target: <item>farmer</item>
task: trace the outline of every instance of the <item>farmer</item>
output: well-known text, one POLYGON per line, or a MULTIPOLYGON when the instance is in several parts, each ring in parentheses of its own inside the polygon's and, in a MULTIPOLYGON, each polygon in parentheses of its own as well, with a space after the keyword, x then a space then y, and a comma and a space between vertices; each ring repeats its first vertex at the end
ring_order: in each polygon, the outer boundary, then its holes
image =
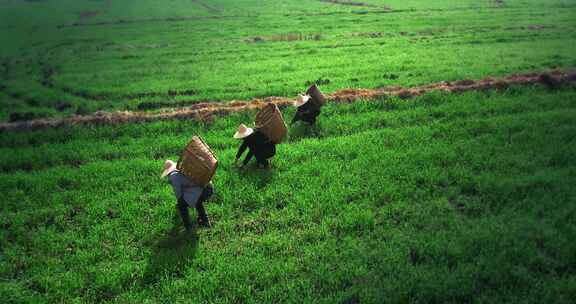
POLYGON ((176 207, 181 217, 186 230, 190 231, 192 227, 188 210, 188 207, 195 207, 197 212, 199 225, 207 228, 211 228, 211 224, 205 211, 203 203, 212 195, 214 190, 211 181, 206 187, 202 187, 195 184, 186 176, 176 169, 176 163, 171 160, 166 160, 164 164, 164 170, 161 175, 161 178, 168 177, 168 181, 172 185, 177 201, 176 207))
POLYGON ((276 151, 275 144, 265 135, 261 131, 246 127, 244 124, 240 124, 238 131, 234 134, 234 138, 239 139, 244 139, 236 155, 235 162, 236 163, 248 147, 249 150, 245 158, 241 167, 244 167, 255 155, 258 167, 266 168, 269 166, 268 159, 274 156, 276 151))
POLYGON ((292 104, 298 109, 290 125, 293 125, 296 121, 300 120, 306 122, 311 125, 315 124, 316 119, 320 112, 320 108, 316 102, 312 101, 312 97, 309 95, 299 95, 298 99, 292 104))

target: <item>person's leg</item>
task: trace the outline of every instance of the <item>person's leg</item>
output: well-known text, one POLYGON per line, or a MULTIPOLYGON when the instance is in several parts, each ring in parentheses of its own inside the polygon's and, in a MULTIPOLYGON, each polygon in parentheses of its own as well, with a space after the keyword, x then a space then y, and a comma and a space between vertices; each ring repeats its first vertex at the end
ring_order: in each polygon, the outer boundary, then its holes
POLYGON ((204 207, 203 203, 204 201, 199 199, 199 200, 196 205, 196 208, 198 216, 198 221, 199 225, 209 228, 211 227, 211 223, 210 222, 207 214, 204 207))
POLYGON ((257 164, 259 168, 268 168, 269 164, 268 160, 265 158, 258 158, 257 160, 257 164))
POLYGON ((205 201, 209 199, 212 195, 214 191, 214 188, 211 182, 204 187, 204 188, 202 193, 200 197, 200 200, 205 201))
POLYGON ((314 116, 310 118, 309 123, 310 125, 314 125, 316 122, 316 117, 314 116))
POLYGON ((211 227, 211 225, 208 217, 204 207, 204 202, 210 198, 212 196, 213 192, 213 188, 212 184, 208 184, 203 190, 203 191, 196 205, 196 208, 198 216, 198 220, 199 224, 207 227, 211 227))
POLYGON ((188 210, 188 205, 185 201, 184 199, 180 198, 176 206, 180 215, 182 219, 183 224, 186 229, 187 230, 191 230, 192 226, 188 210))

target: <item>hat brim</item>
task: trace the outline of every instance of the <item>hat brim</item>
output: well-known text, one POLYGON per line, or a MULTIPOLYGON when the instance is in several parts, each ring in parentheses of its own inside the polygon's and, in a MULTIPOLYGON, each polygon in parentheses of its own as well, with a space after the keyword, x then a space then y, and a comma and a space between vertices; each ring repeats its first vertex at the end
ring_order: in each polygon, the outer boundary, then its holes
POLYGON ((298 107, 300 107, 307 103, 312 98, 308 96, 300 99, 298 99, 293 102, 293 106, 298 107))
POLYGON ((165 177, 170 173, 175 170, 176 170, 176 166, 177 167, 175 163, 173 164, 168 168, 163 171, 160 177, 161 179, 165 177))
POLYGON ((247 128, 246 131, 247 132, 242 133, 236 132, 233 137, 236 139, 241 139, 246 137, 252 134, 255 131, 251 128, 247 128))

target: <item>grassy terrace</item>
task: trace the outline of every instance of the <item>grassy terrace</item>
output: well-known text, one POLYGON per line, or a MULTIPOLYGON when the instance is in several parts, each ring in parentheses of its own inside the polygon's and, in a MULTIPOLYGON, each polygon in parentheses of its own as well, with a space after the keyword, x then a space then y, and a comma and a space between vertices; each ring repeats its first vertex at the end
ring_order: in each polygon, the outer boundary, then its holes
POLYGON ((363 5, 344 5, 313 0, 267 1, 245 0, 175 0, 168 2, 133 0, 113 1, 59 0, 21 1, 0 1, 0 28, 3 32, 0 53, 0 121, 89 113, 98 110, 152 110, 189 105, 199 101, 245 99, 266 96, 294 96, 312 82, 318 82, 326 93, 349 87, 372 88, 391 85, 407 86, 446 80, 455 80, 576 66, 576 58, 573 53, 576 35, 576 2, 564 0, 507 0, 500 5, 495 1, 431 1, 365 0, 363 5))
MULTIPOLYGON (((328 103, 314 128, 298 125, 290 129, 288 141, 279 146, 270 170, 239 169, 231 165, 239 142, 231 137, 240 122, 251 123, 256 113, 244 112, 205 121, 177 120, 115 125, 87 125, 23 132, 0 132, 0 303, 303 303, 571 303, 576 296, 576 94, 575 86, 535 86, 454 94, 433 92, 408 100, 392 98, 346 104, 328 103), (158 178, 165 158, 175 158, 194 133, 201 135, 216 153, 221 163, 214 180, 217 192, 206 207, 215 227, 183 233, 170 185, 158 178)), ((415 85, 576 67, 576 1, 572 0, 351 0, 0 0, 0 122, 118 110, 161 111, 205 101, 246 100, 269 96, 293 97, 314 82, 326 93, 341 89, 415 85)), ((284 117, 290 119, 295 109, 283 109, 284 117)))
MULTIPOLYGON (((174 302, 179 300, 193 303, 296 302, 347 303, 416 302, 570 302, 576 294, 575 196, 576 168, 576 94, 573 87, 550 91, 540 87, 456 94, 431 93, 408 101, 394 99, 327 106, 316 128, 292 127, 288 142, 279 146, 272 170, 236 169, 231 165, 238 142, 230 138, 238 123, 251 121, 255 113, 236 114, 207 123, 177 121, 76 128, 0 134, 0 188, 3 198, 0 208, 0 298, 16 302, 174 302), (214 149, 222 162, 214 180, 217 192, 206 208, 214 221, 213 230, 198 230, 194 238, 181 232, 170 187, 158 178, 163 158, 175 157, 192 134, 201 134, 214 149)), ((292 108, 283 113, 291 118, 292 108)))

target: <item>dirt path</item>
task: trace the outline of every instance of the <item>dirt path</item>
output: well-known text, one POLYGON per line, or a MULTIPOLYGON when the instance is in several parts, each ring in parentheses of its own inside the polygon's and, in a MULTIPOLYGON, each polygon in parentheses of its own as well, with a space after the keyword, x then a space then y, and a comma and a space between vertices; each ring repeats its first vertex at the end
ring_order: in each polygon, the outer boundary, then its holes
MULTIPOLYGON (((292 105, 293 99, 281 97, 268 97, 263 99, 256 99, 249 101, 239 101, 200 103, 184 108, 167 110, 156 113, 122 111, 124 112, 97 112, 93 114, 82 116, 75 116, 64 118, 40 119, 28 121, 7 123, 0 123, 0 132, 30 131, 45 128, 54 128, 84 124, 97 124, 95 125, 154 121, 158 120, 185 119, 211 120, 215 117, 241 111, 258 109, 270 101, 282 108, 292 105)), ((572 85, 576 84, 576 70, 555 70, 543 73, 533 73, 512 75, 497 79, 489 77, 481 80, 462 80, 451 82, 441 82, 409 88, 397 87, 386 87, 379 89, 344 89, 325 96, 329 102, 351 102, 359 100, 373 99, 385 96, 397 96, 404 99, 420 95, 432 91, 438 90, 450 92, 461 92, 475 90, 504 89, 513 85, 523 85, 542 84, 552 88, 568 84, 572 85)))

